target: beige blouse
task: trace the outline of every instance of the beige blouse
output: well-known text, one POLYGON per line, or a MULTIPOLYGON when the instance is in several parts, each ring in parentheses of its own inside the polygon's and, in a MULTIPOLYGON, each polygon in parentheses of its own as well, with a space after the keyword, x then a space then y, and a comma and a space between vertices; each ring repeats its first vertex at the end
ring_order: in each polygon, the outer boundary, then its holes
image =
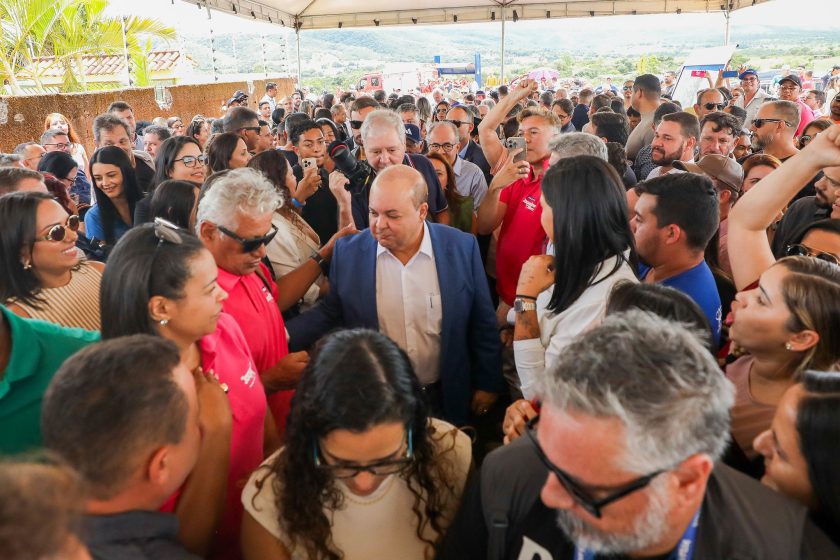
MULTIPOLYGON (((417 518, 413 511, 414 495, 409 489, 406 481, 400 475, 389 475, 370 496, 355 496, 340 480, 335 482, 344 499, 343 507, 335 511, 324 511, 331 520, 333 543, 343 551, 346 560, 424 560, 431 548, 418 538, 416 532, 417 518)), ((292 560, 308 560, 305 551, 293 547, 279 519, 274 483, 275 477, 266 467, 273 462, 282 449, 265 461, 262 467, 252 475, 242 494, 243 507, 262 527, 276 538, 290 551, 292 560)), ((444 421, 431 419, 436 434, 432 436, 441 460, 450 460, 452 479, 457 495, 450 495, 446 505, 445 524, 451 521, 458 506, 471 462, 471 442, 465 434, 444 421)), ((428 524, 423 536, 434 540, 437 536, 428 524)))
MULTIPOLYGON (((272 223, 278 230, 277 234, 266 248, 266 252, 276 278, 279 279, 299 267, 311 258, 313 252, 320 248, 319 237, 303 219, 294 213, 290 219, 276 211, 272 218, 272 223)), ((302 311, 314 305, 320 294, 320 285, 324 276, 322 274, 309 288, 303 298, 302 311)))
POLYGON ((773 405, 764 404, 754 400, 750 390, 749 375, 753 360, 752 356, 747 355, 739 358, 726 367, 726 376, 734 385, 736 389, 735 403, 731 410, 731 430, 733 438, 746 455, 748 459, 752 460, 758 456, 758 452, 753 448, 753 441, 756 436, 770 427, 777 407, 773 405))
POLYGON ((7 304, 15 304, 31 317, 67 327, 74 327, 97 331, 101 330, 100 307, 100 286, 102 275, 98 269, 83 260, 78 270, 73 271, 70 282, 62 287, 43 289, 38 295, 43 301, 36 304, 38 308, 14 298, 8 300, 7 304))

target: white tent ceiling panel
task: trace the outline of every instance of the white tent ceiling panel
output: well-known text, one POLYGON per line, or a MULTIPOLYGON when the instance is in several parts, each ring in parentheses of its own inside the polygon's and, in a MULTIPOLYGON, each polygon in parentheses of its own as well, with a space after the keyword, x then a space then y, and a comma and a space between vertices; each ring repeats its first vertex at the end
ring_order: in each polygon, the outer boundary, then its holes
MULTIPOLYGON (((507 20, 518 19, 539 19, 641 14, 721 12, 725 10, 727 0, 568 0, 562 1, 440 0, 190 0, 186 1, 209 8, 290 27, 298 25, 301 30, 424 24, 467 23, 501 21, 503 3, 507 20)), ((769 0, 728 0, 730 11, 754 5, 769 0)))

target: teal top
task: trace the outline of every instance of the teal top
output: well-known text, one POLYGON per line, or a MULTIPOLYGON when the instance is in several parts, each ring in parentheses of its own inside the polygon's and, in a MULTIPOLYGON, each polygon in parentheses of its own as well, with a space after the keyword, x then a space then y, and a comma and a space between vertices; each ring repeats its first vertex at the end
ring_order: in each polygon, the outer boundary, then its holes
POLYGON ((40 447, 42 442, 40 427, 41 403, 46 390, 55 373, 65 360, 83 347, 100 340, 100 333, 74 328, 68 328, 38 320, 20 318, 0 304, 0 319, 4 320, 10 331, 12 344, 8 365, 0 374, 0 455, 14 454, 40 447))

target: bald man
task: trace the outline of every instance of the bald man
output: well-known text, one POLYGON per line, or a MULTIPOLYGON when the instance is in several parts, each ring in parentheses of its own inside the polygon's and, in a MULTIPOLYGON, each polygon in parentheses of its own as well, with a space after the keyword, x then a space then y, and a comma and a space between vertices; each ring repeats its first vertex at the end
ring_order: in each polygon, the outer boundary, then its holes
POLYGON ((291 348, 306 349, 322 335, 337 327, 375 329, 390 337, 407 353, 419 380, 432 415, 461 426, 490 410, 503 386, 499 359, 500 347, 493 308, 475 237, 447 226, 428 222, 427 184, 422 175, 411 167, 399 165, 383 169, 372 183, 369 201, 370 227, 357 235, 337 240, 330 267, 330 292, 319 305, 287 323, 291 348))

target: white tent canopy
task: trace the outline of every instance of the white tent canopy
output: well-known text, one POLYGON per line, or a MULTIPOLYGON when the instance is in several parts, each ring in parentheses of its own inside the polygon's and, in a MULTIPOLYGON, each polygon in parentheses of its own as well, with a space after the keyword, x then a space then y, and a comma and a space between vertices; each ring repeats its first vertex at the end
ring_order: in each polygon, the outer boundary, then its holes
POLYGON ((501 25, 502 73, 504 77, 504 44, 505 22, 511 20, 564 18, 621 15, 704 13, 720 12, 726 17, 726 37, 728 42, 729 12, 761 3, 768 0, 566 0, 562 1, 516 0, 262 0, 185 0, 210 10, 216 10, 292 28, 298 33, 298 58, 299 56, 299 32, 303 30, 403 25, 417 25, 467 23, 498 21, 501 25))

